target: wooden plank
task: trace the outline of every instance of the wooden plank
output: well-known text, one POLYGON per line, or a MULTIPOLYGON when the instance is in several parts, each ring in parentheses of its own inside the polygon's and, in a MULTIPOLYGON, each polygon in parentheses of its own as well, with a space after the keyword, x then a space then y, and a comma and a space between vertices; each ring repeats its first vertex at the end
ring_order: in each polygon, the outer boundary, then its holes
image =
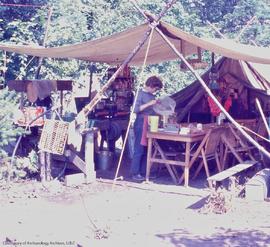
POLYGON ((210 181, 216 181, 220 182, 234 175, 251 167, 257 163, 252 161, 248 163, 241 163, 225 170, 208 178, 206 178, 210 181))
POLYGON ((157 131, 159 132, 147 132, 147 138, 151 138, 165 140, 177 141, 184 142, 194 142, 202 140, 206 134, 206 132, 204 131, 194 133, 184 134, 169 133, 167 132, 157 131))
POLYGON ((178 161, 165 159, 159 158, 151 158, 151 160, 150 158, 151 162, 160 163, 168 164, 172 165, 185 166, 185 162, 178 161))
MULTIPOLYGON (((149 181, 149 178, 152 164, 151 160, 152 154, 152 142, 153 142, 152 138, 148 138, 148 142, 147 157, 146 175, 146 181, 149 181)), ((156 154, 156 150, 154 153, 154 157, 156 154)))
POLYGON ((67 155, 68 160, 71 162, 77 167, 85 174, 86 174, 86 165, 85 163, 74 151, 70 150, 66 150, 64 154, 65 154, 66 157, 67 155))
MULTIPOLYGON (((26 85, 31 82, 36 81, 49 81, 47 80, 11 80, 7 82, 9 90, 14 90, 17 92, 26 92, 26 85)), ((66 90, 68 91, 72 91, 72 80, 54 80, 52 81, 56 81, 57 90, 60 91, 66 90)))
POLYGON ((95 164, 94 160, 95 146, 95 130, 93 131, 90 130, 86 133, 85 138, 85 168, 86 174, 85 172, 87 184, 89 182, 94 182, 96 179, 95 164))

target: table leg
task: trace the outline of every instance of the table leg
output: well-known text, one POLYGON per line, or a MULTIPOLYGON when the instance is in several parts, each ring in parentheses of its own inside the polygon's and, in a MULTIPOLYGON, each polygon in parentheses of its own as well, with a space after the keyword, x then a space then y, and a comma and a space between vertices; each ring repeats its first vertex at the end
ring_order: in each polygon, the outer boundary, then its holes
POLYGON ((151 161, 152 153, 152 145, 153 141, 152 138, 148 138, 148 142, 147 155, 147 160, 146 175, 146 181, 149 181, 150 172, 152 163, 151 161))
POLYGON ((190 151, 191 143, 189 142, 188 141, 186 145, 185 160, 184 176, 184 181, 185 179, 184 183, 185 187, 188 187, 189 181, 189 167, 190 155, 190 151))
MULTIPOLYGON (((174 166, 169 164, 165 163, 165 165, 174 182, 176 183, 174 184, 179 184, 179 180, 180 181, 176 170, 174 166)), ((158 149, 159 155, 160 153, 162 159, 164 160, 168 160, 168 159, 161 148, 156 141, 154 141, 154 145, 156 149, 157 151, 158 149)))

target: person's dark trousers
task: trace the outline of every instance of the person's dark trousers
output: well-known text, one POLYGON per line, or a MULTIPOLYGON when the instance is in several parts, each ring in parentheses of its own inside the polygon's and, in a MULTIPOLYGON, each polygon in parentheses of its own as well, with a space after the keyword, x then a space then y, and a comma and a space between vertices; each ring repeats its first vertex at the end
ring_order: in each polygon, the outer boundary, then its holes
POLYGON ((130 174, 133 175, 142 174, 140 175, 145 175, 146 171, 147 154, 147 150, 146 146, 141 145, 141 141, 143 129, 143 123, 144 119, 139 117, 138 119, 137 117, 134 123, 134 134, 135 138, 134 147, 134 152, 132 161, 131 165, 130 174))

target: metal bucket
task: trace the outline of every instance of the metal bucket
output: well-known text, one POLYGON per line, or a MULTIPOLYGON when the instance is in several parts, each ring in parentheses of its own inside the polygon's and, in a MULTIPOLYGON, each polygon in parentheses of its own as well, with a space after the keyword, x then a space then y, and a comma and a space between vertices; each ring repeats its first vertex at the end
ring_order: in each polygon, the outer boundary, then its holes
POLYGON ((96 170, 109 170, 112 166, 114 162, 114 153, 106 150, 102 151, 97 152, 96 161, 96 170))

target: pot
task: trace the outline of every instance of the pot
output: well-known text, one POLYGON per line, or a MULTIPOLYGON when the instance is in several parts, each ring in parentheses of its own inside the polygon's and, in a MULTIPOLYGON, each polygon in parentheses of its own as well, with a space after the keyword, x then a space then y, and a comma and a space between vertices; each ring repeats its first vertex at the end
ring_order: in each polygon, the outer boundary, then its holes
POLYGON ((96 170, 110 170, 114 161, 114 157, 115 157, 114 153, 106 150, 102 150, 104 151, 98 151, 97 153, 95 165, 96 165, 96 170))

